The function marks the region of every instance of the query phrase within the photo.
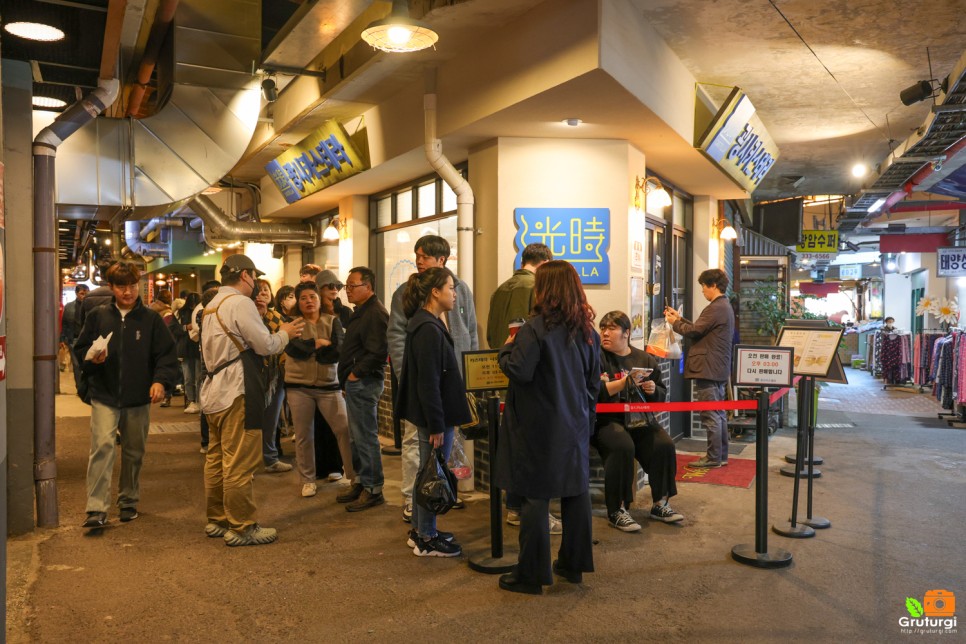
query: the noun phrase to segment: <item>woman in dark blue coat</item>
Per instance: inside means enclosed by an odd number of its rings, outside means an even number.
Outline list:
[[[396,401],[396,413],[416,426],[421,464],[427,462],[433,447],[442,450],[443,456],[448,459],[454,436],[454,426],[471,422],[465,389],[454,348],[454,342],[441,318],[454,309],[456,302],[455,282],[452,272],[444,267],[434,267],[410,277],[403,295],[403,310],[408,319],[403,366]],[[461,555],[461,549],[451,533],[436,530],[436,515],[414,503],[412,522],[408,543],[415,555],[425,557],[454,557]]]
[[[593,572],[590,495],[589,490],[589,443],[594,424],[594,411],[600,384],[600,338],[593,326],[594,312],[588,304],[576,270],[565,261],[550,261],[536,271],[534,317],[509,339],[499,353],[499,364],[510,381],[498,445],[498,462],[494,476],[498,486],[522,496],[519,561],[515,571],[500,577],[501,589],[539,595],[543,585],[553,584],[552,571],[574,583],[580,583],[583,572]],[[561,498],[563,537],[557,560],[551,566],[548,515],[550,498]]]

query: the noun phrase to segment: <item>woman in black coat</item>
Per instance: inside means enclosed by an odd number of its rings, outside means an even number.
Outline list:
[[[499,363],[509,382],[505,411],[499,433],[498,466],[493,475],[498,486],[522,496],[519,561],[515,571],[500,577],[501,589],[532,594],[542,594],[542,585],[552,584],[553,572],[576,584],[582,580],[582,572],[593,572],[590,493],[589,488],[589,443],[594,424],[594,411],[600,384],[600,338],[593,326],[594,312],[588,304],[575,269],[565,261],[550,261],[536,271],[534,316],[500,350]],[[548,515],[550,498],[561,498],[563,537],[557,560],[551,566]]]
[[[408,319],[403,366],[396,403],[396,412],[417,427],[420,460],[424,465],[430,457],[432,448],[440,449],[447,460],[454,438],[454,426],[471,422],[465,389],[454,348],[454,342],[440,316],[453,310],[456,303],[455,281],[452,272],[444,267],[435,267],[410,276],[403,297],[403,310]],[[408,543],[416,556],[453,557],[461,555],[461,548],[451,533],[438,531],[436,525],[436,515],[417,503],[413,505],[412,524],[415,528],[410,531]]]

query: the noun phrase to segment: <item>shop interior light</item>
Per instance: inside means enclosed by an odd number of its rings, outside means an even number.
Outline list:
[[[109,237],[104,240],[104,244],[108,246],[110,246],[112,242],[112,241]]]
[[[323,232],[322,238],[327,241],[334,241],[339,240],[340,237],[338,229],[335,222],[334,218],[330,220],[328,225]]]
[[[402,53],[422,50],[434,46],[438,40],[439,36],[428,24],[409,18],[408,0],[393,0],[391,14],[386,18],[369,24],[362,32],[362,39],[368,44],[376,49],[388,52]]]
[[[411,242],[411,238],[407,230],[399,230],[396,235],[396,241],[399,243],[403,243],[407,244]]]
[[[32,105],[35,107],[51,109],[56,109],[66,107],[66,102],[57,98],[46,96],[32,96]]]
[[[12,22],[5,25],[4,29],[11,34],[25,39],[46,42],[52,42],[64,39],[65,33],[60,29],[53,26],[41,23],[31,22]]]

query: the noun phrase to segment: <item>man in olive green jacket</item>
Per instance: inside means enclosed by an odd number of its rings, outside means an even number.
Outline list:
[[[508,323],[517,318],[528,319],[533,303],[533,292],[536,270],[542,264],[553,259],[552,251],[545,245],[540,243],[532,243],[524,248],[521,259],[522,267],[514,272],[513,276],[499,286],[491,298],[487,326],[487,341],[490,349],[500,349],[509,335]]]

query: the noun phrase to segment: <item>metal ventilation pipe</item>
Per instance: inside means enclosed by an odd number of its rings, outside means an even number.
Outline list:
[[[310,245],[315,243],[315,235],[313,225],[304,223],[242,222],[230,218],[221,208],[205,195],[199,195],[189,202],[189,207],[203,220],[205,236],[208,241],[237,241]]]
[[[57,148],[65,140],[115,101],[119,87],[118,79],[100,79],[98,88],[59,115],[53,123],[38,134],[33,143],[33,171],[34,205],[33,240],[35,309],[34,358],[34,473],[37,504],[37,526],[42,527],[56,527],[59,521],[57,503],[55,431],[55,396],[57,377],[57,332],[58,294],[57,221],[55,207],[55,165]]]
[[[430,164],[443,180],[447,183],[457,196],[457,238],[459,257],[459,278],[474,287],[474,197],[471,186],[443,154],[441,140],[437,138],[437,128],[436,113],[437,109],[436,82],[436,70],[432,69],[426,72],[426,92],[424,100],[425,153]]]
[[[168,245],[161,243],[148,243],[142,240],[140,235],[141,229],[141,222],[134,220],[128,220],[124,222],[125,238],[125,242],[130,251],[141,256],[152,257],[162,257],[167,259],[170,254]]]

